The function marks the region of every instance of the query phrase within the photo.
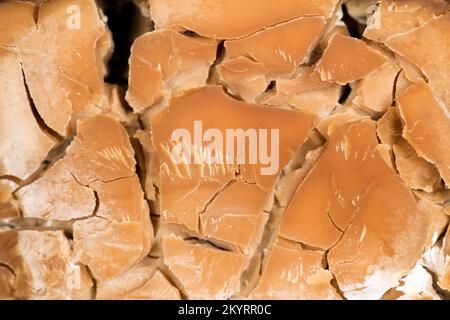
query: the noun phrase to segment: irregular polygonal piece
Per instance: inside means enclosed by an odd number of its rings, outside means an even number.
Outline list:
[[[143,235],[143,231],[147,233],[152,229],[150,223],[145,224],[133,221],[116,222],[116,221],[109,222],[103,219],[94,217],[86,220],[76,221],[73,226],[74,234],[74,248],[77,259],[82,263],[89,267],[95,279],[102,281],[115,277],[131,267],[142,259],[148,252],[150,248],[150,235]]]
[[[338,0],[320,0],[312,2],[308,0],[267,0],[263,2],[256,0],[241,1],[237,0],[166,0],[150,0],[151,15],[157,28],[175,28],[179,30],[188,30],[193,31],[203,36],[219,39],[230,39],[241,38],[271,26],[294,19],[301,16],[319,16],[330,17],[335,10]]]
[[[248,263],[245,257],[239,254],[231,252],[219,250],[215,248],[204,245],[196,244],[191,244],[178,238],[172,237],[162,238],[162,243],[164,255],[164,262],[177,281],[181,284],[183,290],[189,299],[227,299],[237,294],[240,289],[240,277]]]
[[[96,106],[101,104],[103,85],[102,58],[97,50],[97,42],[105,33],[105,27],[99,16],[98,10],[93,0],[59,0],[45,2],[40,6],[37,24],[38,28],[17,45],[19,50],[27,83],[37,110],[47,125],[61,135],[65,135],[71,132],[70,124],[75,125],[77,119],[100,112]]]
[[[286,174],[277,184],[275,191],[275,196],[281,208],[286,208],[299,185],[307,175],[317,160],[323,150],[322,146],[307,153],[303,162],[301,168],[295,170]]]
[[[15,1],[15,2],[0,3],[0,30],[2,30],[0,37],[0,46],[4,46],[6,47],[13,46],[23,39],[37,27],[34,19],[35,7],[32,3]]]
[[[403,127],[399,113],[398,108],[394,107],[389,107],[383,116],[378,120],[377,125],[377,134],[382,143],[391,146],[393,145],[401,138],[402,134]]]
[[[62,231],[16,230],[0,231],[0,283],[8,283],[7,287],[0,286],[0,296],[6,294],[9,298],[28,299],[85,299],[90,297],[90,290],[92,283],[85,268],[77,264],[69,242],[65,237]]]
[[[399,54],[395,54],[395,60],[402,70],[402,72],[407,80],[413,83],[418,82],[421,80],[425,80],[425,78],[420,69],[400,55]]]
[[[319,73],[321,80],[336,83],[343,85],[350,83],[363,78],[369,75],[374,71],[381,67],[388,62],[388,58],[378,51],[369,46],[361,40],[341,35],[336,33],[332,38],[322,57],[316,67],[316,72]]]
[[[436,243],[440,237],[445,231],[449,222],[449,218],[446,214],[446,210],[445,206],[440,203],[436,200],[436,196],[431,193],[427,193],[423,191],[414,191],[414,194],[418,202],[420,208],[426,215],[430,217],[430,224],[429,241],[427,247],[428,248],[436,244]]]
[[[422,80],[424,80],[422,79],[418,72],[417,75],[417,79],[413,81],[409,80],[409,77],[412,77],[411,70],[401,70],[397,77],[396,83],[395,86],[395,93],[394,91],[395,100],[394,104],[396,104],[396,100],[398,96],[399,96],[408,88],[413,84]]]
[[[324,252],[303,250],[299,244],[287,246],[276,242],[270,252],[262,272],[262,276],[257,286],[250,294],[250,299],[259,299],[309,300],[340,299],[330,282],[332,278],[330,271],[324,269],[322,265],[322,260]]]
[[[424,74],[429,80],[429,84],[434,90],[437,99],[441,101],[448,110],[450,110],[450,63],[448,63],[450,56],[450,38],[447,33],[450,28],[450,13],[429,20],[429,21],[422,26],[409,32],[391,38],[385,43],[389,48],[402,56],[412,63],[419,67]]]
[[[360,81],[355,88],[356,92],[352,102],[356,107],[371,114],[379,115],[385,112],[393,103],[395,83],[400,70],[400,68],[392,58],[390,61]]]
[[[267,88],[269,84],[269,81],[266,75],[266,69],[262,63],[256,62],[246,57],[241,56],[239,57],[225,60],[217,66],[217,71],[221,83],[224,84],[230,93],[240,97],[244,100],[250,102],[255,102],[256,98],[260,96]]]
[[[18,196],[22,206],[24,216],[45,219],[69,220],[85,218],[73,224],[75,254],[80,261],[87,265],[97,280],[104,280],[117,276],[137,262],[148,253],[153,236],[147,204],[144,200],[139,180],[136,175],[134,154],[126,130],[116,121],[106,116],[96,116],[78,124],[77,135],[71,145],[67,148],[66,155],[47,170],[41,178],[19,190]]]
[[[156,189],[159,189],[159,168],[160,164],[158,156],[152,144],[151,135],[149,131],[139,130],[135,136],[139,141],[144,153],[145,161],[145,178],[144,184],[145,194],[148,199],[155,202],[158,198],[158,194]],[[154,214],[158,214],[159,212],[151,212]]]
[[[316,119],[313,115],[295,111],[267,108],[234,100],[225,94],[221,88],[216,86],[210,86],[203,89],[190,92],[183,96],[172,100],[170,106],[152,119],[151,125],[154,148],[158,153],[161,162],[160,181],[161,203],[161,222],[175,224],[182,226],[200,237],[204,236],[225,246],[247,253],[253,253],[260,238],[267,216],[263,211],[270,200],[271,190],[282,168],[286,166],[295,152],[305,141]],[[233,199],[238,196],[239,202]]]
[[[340,288],[347,298],[379,298],[390,288],[396,286],[398,280],[419,258],[430,237],[430,214],[421,211],[415,197],[380,155],[375,134],[375,122],[365,119],[343,122],[332,122],[328,127],[328,143],[316,164],[297,190],[287,209],[280,227],[279,235],[285,238],[312,246],[330,250],[328,257],[331,272],[335,275]]]
[[[225,46],[226,51],[225,60],[242,56],[247,57],[256,62],[262,63],[269,75],[278,75],[291,73],[301,64],[308,62],[310,53],[317,43],[325,28],[327,22],[325,18],[321,17],[302,17],[297,19],[271,27],[245,38],[236,40],[226,41]]]
[[[448,110],[434,98],[432,88],[422,81],[410,87],[398,98],[399,110],[404,123],[403,136],[413,147],[421,157],[434,164],[438,169],[447,186],[450,186],[450,116]]]
[[[40,165],[56,142],[39,127],[28,98],[21,67],[17,54],[8,49],[0,48],[0,131],[0,176],[5,175],[9,175],[21,179],[25,179],[33,173]]]
[[[98,285],[96,298],[103,300],[180,300],[180,294],[176,288],[172,286],[165,276],[157,269],[157,265],[155,259],[145,258],[144,260],[116,278],[111,279]]]
[[[421,26],[422,24],[431,19],[436,15],[444,13],[450,9],[450,5],[443,0],[381,0],[379,5],[376,11],[368,21],[368,25],[364,33],[364,37],[376,41],[384,42],[393,37],[400,34],[407,33],[412,30]]]
[[[341,20],[343,16],[342,8],[341,10],[337,10],[333,17],[328,24],[327,28],[322,38],[319,43],[314,52],[317,56],[317,58],[320,58],[324,51],[335,34],[340,34],[344,36],[350,36],[350,33],[345,23]]]
[[[164,97],[176,96],[187,90],[204,86],[208,77],[209,69],[216,57],[216,50],[217,42],[212,40],[200,38],[194,38],[183,35],[171,30],[162,30],[144,34],[135,41],[131,49],[129,83],[126,99],[136,112],[140,112],[158,102]]]
[[[413,189],[420,189],[430,193],[439,187],[441,178],[436,168],[430,163],[424,159],[418,156],[413,147],[403,138],[393,146],[393,150],[395,157],[396,167],[403,180]]]
[[[307,67],[300,67],[297,71],[296,75],[291,79],[278,79],[274,90],[270,91],[259,99],[259,103],[276,106],[292,106],[301,110],[315,114],[321,117],[328,115],[337,105],[341,94],[341,86],[321,81],[317,73],[314,73],[312,68]]]

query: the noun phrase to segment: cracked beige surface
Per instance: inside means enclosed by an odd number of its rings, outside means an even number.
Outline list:
[[[449,38],[449,1],[437,0],[319,0],[240,1],[236,0],[124,0],[131,13],[120,12],[111,1],[77,0],[7,1],[0,4],[0,299],[103,299],[107,300],[252,299],[376,299],[433,300],[450,298],[450,191]]]

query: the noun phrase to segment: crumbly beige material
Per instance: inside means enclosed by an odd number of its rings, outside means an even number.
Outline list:
[[[102,9],[112,5],[105,1],[81,0],[7,1],[0,4],[0,299],[91,299],[114,300],[245,299],[387,299],[424,300],[449,298],[450,286],[450,68],[450,4],[443,0],[262,0],[130,0],[137,18],[129,32],[129,49],[114,41]],[[117,60],[123,59],[128,83],[113,78]]]

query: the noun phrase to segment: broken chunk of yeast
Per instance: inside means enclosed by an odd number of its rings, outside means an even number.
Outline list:
[[[137,221],[109,221],[103,218],[95,216],[87,219],[75,221],[73,225],[74,250],[77,260],[89,267],[92,275],[99,283],[118,276],[140,261],[146,256],[150,249],[150,239],[151,235],[147,234],[153,229],[149,221],[148,223]]]
[[[56,141],[43,130],[39,126],[38,121],[33,114],[33,110],[28,97],[26,88],[18,55],[10,49],[0,47],[0,160],[0,176],[12,176],[24,180],[37,170],[46,157],[49,151],[56,145]]]
[[[418,155],[412,146],[404,139],[400,139],[397,143],[393,145],[393,151],[395,158],[396,167],[403,180],[409,185],[411,189],[416,189],[423,190],[430,193],[440,187],[441,178],[438,171],[435,166]]]
[[[36,8],[35,5],[29,2],[15,1],[10,2],[4,2],[0,3],[0,30],[2,30],[0,37],[0,46],[11,47],[15,45],[36,29],[36,25],[34,17]]]
[[[134,153],[125,129],[118,121],[106,116],[96,116],[87,120],[78,122],[77,135],[72,143],[67,149],[65,156],[57,161],[37,180],[19,190],[17,194],[25,217],[69,221],[74,220],[74,246],[77,257],[88,266],[96,279],[103,280],[115,277],[139,261],[148,253],[153,237],[152,226],[150,222],[148,206],[145,200],[135,169]],[[106,250],[111,254],[105,255]]]
[[[427,78],[434,91],[436,99],[443,103],[444,107],[450,111],[450,63],[448,63],[450,55],[450,40],[447,34],[450,27],[450,13],[447,14],[433,18],[418,28],[391,38],[385,42],[386,46],[419,68]]]
[[[384,42],[397,35],[405,34],[419,27],[423,24],[437,15],[442,14],[450,9],[450,5],[445,0],[381,0],[376,10],[368,20],[367,27],[363,34],[365,38],[375,41]]]
[[[143,260],[124,273],[117,277],[98,284],[97,289],[96,299],[103,300],[180,300],[180,293],[169,281],[166,277],[159,269],[157,259],[147,258]]]
[[[262,63],[254,61],[244,56],[239,56],[239,57],[228,59],[219,64],[216,68],[219,78],[219,82],[225,85],[229,93],[239,97],[248,102],[253,102],[266,90],[269,85],[269,80],[266,75],[267,73],[266,69]]]
[[[267,217],[263,212],[271,198],[271,191],[280,172],[290,161],[294,153],[306,140],[317,118],[313,115],[297,111],[269,108],[237,101],[225,94],[221,87],[209,86],[189,93],[172,100],[168,108],[154,117],[151,122],[153,145],[160,159],[160,198],[161,222],[178,225],[198,236],[203,236],[224,246],[247,253],[254,253]],[[235,201],[232,197],[238,197],[240,201]]]
[[[342,35],[337,33],[331,39],[328,46],[325,50],[322,57],[318,63],[315,72],[318,72],[322,81],[327,81],[343,85],[354,82],[368,76],[373,72],[388,62],[388,58],[384,55],[361,40]]]
[[[98,9],[94,0],[60,0],[44,2],[40,5],[37,20],[37,29],[22,40],[17,46],[29,91],[37,110],[45,123],[62,136],[72,133],[78,119],[99,113],[100,109],[95,106],[101,105],[103,86],[103,58],[97,45],[99,40],[105,33],[105,26],[99,15]]]
[[[292,73],[296,67],[307,62],[312,51],[317,44],[326,26],[327,22],[325,18],[321,17],[300,17],[300,18],[276,25],[242,39],[225,41],[225,60],[242,56],[249,58],[253,61],[263,64],[268,75],[280,75]]]
[[[244,37],[269,27],[303,16],[322,16],[328,18],[333,14],[339,1],[335,0],[318,0],[313,2],[306,0],[267,0],[262,2],[258,0],[249,0],[245,1],[233,0],[150,0],[151,15],[157,29],[164,28],[173,28],[179,30],[190,30],[207,37],[218,39],[234,39]]]
[[[382,143],[389,146],[393,145],[401,138],[403,129],[403,125],[400,117],[399,112],[397,107],[389,107],[382,117],[377,121],[377,134]]]
[[[321,81],[319,75],[313,71],[314,69],[310,67],[299,67],[292,78],[281,78],[276,80],[275,88],[262,95],[258,100],[260,104],[275,106],[288,106],[323,117],[329,114],[337,106],[343,88],[339,85],[323,81]]]
[[[208,78],[210,66],[214,63],[216,57],[217,41],[198,37],[190,37],[171,30],[157,30],[138,37],[133,44],[131,50],[129,78],[129,88],[127,92],[126,99],[136,112],[140,112],[160,101],[161,99],[176,96],[187,90],[204,86]]]
[[[388,62],[372,73],[362,79],[357,83],[355,88],[356,92],[352,101],[353,105],[363,111],[373,115],[379,115],[385,113],[389,107],[393,104],[394,96],[394,90],[396,85],[396,81],[400,71],[401,70],[393,58],[390,58]]]
[[[17,299],[88,299],[92,296],[90,290],[93,284],[85,267],[78,264],[75,258],[69,241],[64,235],[63,231],[25,230],[5,230],[0,232],[0,283],[7,283],[6,287],[0,286],[0,296]]]
[[[333,277],[330,271],[324,269],[322,264],[324,251],[312,251],[303,249],[299,244],[293,244],[287,245],[283,244],[283,240],[277,240],[271,249],[264,263],[261,277],[256,287],[250,294],[249,298],[260,300],[264,299],[293,300],[335,300],[340,298],[336,291],[330,283]]]
[[[401,68],[405,78],[412,83],[415,83],[420,81],[421,80],[425,80],[425,77],[419,67],[418,67],[410,62],[402,56],[398,54],[395,54],[395,59],[400,68]]]
[[[165,264],[175,280],[180,284],[180,288],[186,295],[188,299],[209,299],[213,300],[218,299],[227,299],[237,295],[240,290],[240,278],[248,264],[247,258],[239,253],[221,250],[208,245],[191,243],[173,236],[162,238],[163,258]]]
[[[325,250],[330,249],[328,256],[330,270],[336,277],[339,286],[346,298],[361,298],[378,299],[389,289],[397,285],[398,279],[408,271],[419,259],[429,239],[430,217],[422,211],[412,192],[396,174],[379,152],[375,130],[375,123],[369,119],[359,119],[340,121],[337,116],[328,125],[328,142],[315,165],[296,191],[285,213],[280,227],[279,236],[294,241]]]
[[[445,106],[435,99],[432,88],[426,83],[421,81],[407,88],[397,99],[399,111],[402,119],[404,122],[403,136],[412,146],[420,156],[436,166],[447,186],[450,186],[450,118],[449,112]]]

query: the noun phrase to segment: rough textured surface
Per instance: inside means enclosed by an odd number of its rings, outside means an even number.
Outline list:
[[[151,14],[157,28],[170,28],[191,30],[203,36],[222,39],[240,38],[256,32],[262,29],[288,21],[301,16],[321,16],[330,17],[338,4],[338,0],[320,0],[312,2],[305,0],[284,0],[280,1],[269,0],[262,3],[257,0],[242,1],[236,0],[223,1],[219,0],[203,0],[199,1],[193,0],[150,0]]]
[[[0,0],[0,299],[104,299],[108,300],[217,299],[376,299],[433,300],[450,298],[450,97],[450,37],[450,3],[443,0],[244,0],[60,0],[34,1]]]

